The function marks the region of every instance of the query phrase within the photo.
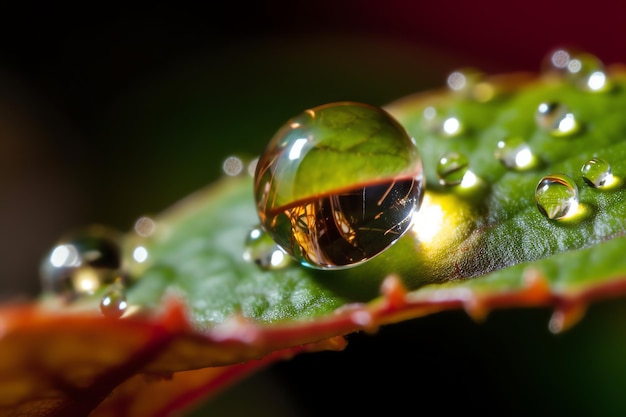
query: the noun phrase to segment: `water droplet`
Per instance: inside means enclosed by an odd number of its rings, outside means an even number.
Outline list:
[[[254,157],[248,164],[247,167],[247,171],[250,176],[253,177],[255,173],[257,164],[259,159],[258,157]]]
[[[553,76],[552,75],[565,79],[584,91],[597,92],[609,90],[610,84],[603,62],[593,54],[588,53],[572,48],[558,48],[551,52],[544,61],[542,68],[543,75]]]
[[[100,310],[105,317],[118,318],[122,316],[128,307],[126,295],[124,289],[118,285],[114,285],[105,292],[100,301]]]
[[[383,109],[361,103],[343,102],[329,104],[310,109],[286,123],[275,135],[259,160],[255,177],[255,195],[259,216],[265,230],[278,245],[303,265],[321,269],[350,267],[361,263],[379,254],[391,245],[409,229],[413,214],[421,204],[424,184],[421,158],[413,140],[399,123]]]
[[[568,107],[564,104],[553,102],[543,102],[538,107],[535,116],[536,124],[542,129],[554,136],[568,136],[578,131],[579,125],[574,115],[570,112]]]
[[[537,185],[535,193],[535,200],[538,208],[541,213],[550,219],[558,220],[576,213],[578,206],[578,188],[574,180],[565,174],[557,173],[543,177]]]
[[[104,285],[111,283],[120,278],[121,256],[121,250],[120,246],[121,238],[119,232],[100,226],[94,226],[84,230],[66,235],[53,247],[42,263],[40,270],[41,281],[44,292],[63,296],[68,300],[87,294],[92,294]]]
[[[487,101],[493,96],[494,90],[492,85],[484,81],[484,73],[474,68],[463,68],[450,72],[447,78],[447,85],[450,90],[467,98],[475,99],[482,102]]]
[[[538,159],[524,140],[520,137],[511,137],[498,142],[495,157],[506,167],[513,170],[520,171],[528,170],[534,168],[538,165]]]
[[[152,236],[156,229],[156,225],[155,221],[151,218],[146,216],[142,216],[135,222],[134,226],[134,230],[139,236],[144,237],[148,237]]]
[[[457,185],[462,183],[465,175],[468,171],[469,165],[469,160],[464,154],[453,152],[449,152],[441,157],[437,166],[437,173],[441,185]]]
[[[281,269],[287,267],[291,262],[291,258],[286,254],[284,250],[279,247],[269,234],[265,232],[261,226],[257,226],[252,229],[246,238],[245,245],[245,249],[243,259],[249,262],[253,262],[263,269],[268,270]]]
[[[244,166],[242,159],[236,156],[230,156],[225,159],[222,165],[222,169],[224,173],[228,176],[236,176],[243,172]]]
[[[595,188],[604,188],[613,184],[614,180],[610,164],[606,160],[599,158],[592,158],[583,165],[581,169],[582,177],[586,183]]]
[[[462,132],[462,125],[459,119],[455,117],[449,117],[443,120],[442,126],[442,130],[445,135],[450,137],[458,135]]]
[[[595,92],[606,91],[609,86],[608,78],[605,72],[603,63],[594,55],[587,53],[579,53],[571,56],[566,68],[566,78],[573,83],[579,88],[586,91]]]

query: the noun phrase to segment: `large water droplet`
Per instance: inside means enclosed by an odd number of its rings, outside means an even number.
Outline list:
[[[537,185],[535,193],[535,201],[540,212],[548,218],[556,220],[564,218],[575,213],[578,208],[578,188],[573,179],[565,174],[559,173],[544,176]]]
[[[442,156],[438,162],[437,167],[437,174],[441,185],[456,185],[461,184],[469,168],[469,160],[464,154],[455,152],[449,152]]]
[[[543,102],[538,107],[535,116],[536,124],[542,129],[554,136],[566,136],[571,135],[579,130],[579,124],[574,115],[565,104],[553,102]]]
[[[61,295],[70,300],[85,294],[92,294],[103,286],[120,279],[121,255],[121,235],[117,231],[101,226],[94,226],[84,230],[66,235],[55,245],[44,259],[40,269],[42,288],[44,292]]]
[[[128,308],[128,304],[125,292],[123,288],[117,285],[114,285],[105,292],[100,302],[100,309],[104,316],[114,318],[120,318]]]
[[[284,250],[279,247],[269,234],[265,232],[261,226],[252,228],[245,240],[245,248],[243,256],[245,261],[253,262],[263,269],[268,270],[281,269],[288,266],[291,262],[291,258]]]
[[[518,171],[522,171],[531,169],[537,166],[539,160],[535,154],[531,150],[528,144],[520,137],[510,137],[506,139],[498,142],[495,157],[507,168]]]
[[[303,265],[321,269],[332,268],[343,268],[359,264],[379,254],[391,245],[409,229],[413,214],[421,204],[424,184],[421,158],[414,141],[397,121],[383,109],[362,103],[343,102],[324,105],[306,111],[286,123],[274,136],[259,160],[255,176],[255,195],[259,217],[264,228],[276,243]]]
[[[604,188],[613,184],[614,180],[611,165],[605,160],[597,157],[591,159],[584,164],[581,169],[582,177],[586,183],[595,188]]]

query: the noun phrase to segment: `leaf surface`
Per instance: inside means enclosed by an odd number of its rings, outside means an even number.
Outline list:
[[[63,307],[45,295],[36,307],[7,307],[1,314],[3,321],[1,391],[12,393],[2,406],[8,415],[17,410],[33,416],[58,415],[69,409],[87,412],[101,402],[116,386],[135,374],[167,375],[173,372],[199,372],[169,379],[179,390],[154,387],[159,392],[170,392],[156,408],[183,407],[186,392],[208,393],[222,375],[235,375],[253,361],[284,359],[301,350],[344,349],[343,335],[362,330],[375,331],[379,326],[451,309],[465,309],[473,318],[482,319],[491,309],[527,306],[552,306],[556,309],[549,327],[556,333],[580,320],[588,303],[599,299],[623,295],[626,290],[625,231],[626,120],[621,115],[626,107],[625,74],[618,67],[611,72],[611,89],[600,92],[582,91],[571,83],[527,74],[513,74],[486,80],[494,96],[469,96],[446,90],[429,92],[401,99],[386,107],[416,140],[424,162],[427,190],[413,229],[384,253],[358,267],[337,271],[316,271],[293,263],[283,268],[266,270],[244,258],[246,236],[257,223],[251,177],[225,178],[191,196],[156,217],[156,232],[146,239],[129,232],[124,243],[128,260],[139,245],[148,251],[147,261],[128,264],[131,281],[127,291],[129,314],[119,320],[100,317],[98,308],[102,292]],[[579,210],[574,217],[551,221],[540,212],[534,199],[535,187],[544,176],[555,173],[569,174],[579,191]],[[555,136],[537,126],[534,118],[540,102],[566,103],[580,126],[574,134]],[[532,170],[509,170],[495,156],[500,141],[521,136],[539,160]],[[436,165],[442,155],[451,151],[465,154],[476,182],[452,186],[440,185]],[[107,416],[108,410],[150,409],[140,398],[135,405],[127,392],[148,390],[137,378],[125,382],[97,411]],[[595,156],[610,162],[616,181],[604,190],[592,187],[581,177],[581,166]],[[442,130],[444,121],[454,116],[463,128],[452,135]],[[423,116],[432,109],[437,117]]]

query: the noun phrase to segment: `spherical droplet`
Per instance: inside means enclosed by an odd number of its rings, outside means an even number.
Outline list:
[[[351,267],[370,259],[384,251],[409,229],[413,214],[421,204],[424,184],[421,158],[414,141],[397,121],[382,108],[356,102],[338,102],[310,109],[288,121],[274,136],[259,160],[255,176],[255,195],[259,216],[263,227],[279,246],[303,265],[321,269]]]
[[[566,78],[579,88],[585,91],[596,92],[606,91],[609,86],[608,78],[605,71],[603,63],[594,55],[587,53],[578,53],[571,56],[566,68]]]
[[[493,97],[494,93],[494,89],[492,85],[484,81],[485,76],[483,72],[473,68],[462,68],[449,73],[447,79],[447,86],[451,91],[464,97],[483,102],[487,101]]]
[[[104,316],[114,318],[118,318],[122,316],[128,307],[126,295],[124,290],[114,285],[113,287],[105,292],[100,302],[100,309]]]
[[[241,158],[234,156],[230,156],[223,161],[222,168],[223,172],[228,176],[236,176],[243,172],[244,168],[244,164]]]
[[[602,61],[594,55],[574,48],[558,48],[549,53],[542,66],[542,74],[550,76],[555,76],[566,80],[582,90],[592,92],[599,92],[608,90],[610,86],[610,81],[606,73],[604,65]]]
[[[579,125],[573,113],[571,113],[566,105],[554,102],[542,102],[538,107],[535,116],[536,124],[542,129],[554,136],[566,136],[571,135],[578,131]]]
[[[151,218],[147,216],[143,216],[136,220],[134,226],[134,230],[139,236],[144,237],[148,237],[152,236],[156,229],[156,222]]]
[[[246,261],[256,263],[261,269],[270,270],[281,269],[288,266],[291,262],[291,258],[284,250],[279,247],[269,234],[265,232],[261,226],[257,226],[250,231],[245,241],[245,248],[243,256]]]
[[[583,180],[589,185],[595,188],[603,188],[612,184],[614,179],[610,165],[606,160],[599,158],[592,158],[582,166],[581,171]]]
[[[557,173],[543,177],[537,185],[535,193],[535,201],[540,212],[548,218],[555,220],[561,219],[576,212],[578,205],[578,188],[573,179],[565,174]]]
[[[437,169],[437,173],[441,185],[457,185],[462,183],[464,177],[468,171],[469,165],[469,159],[463,154],[455,152],[449,152],[442,156],[438,162]]]
[[[65,236],[55,245],[44,259],[40,269],[41,282],[44,292],[61,295],[70,300],[85,294],[92,294],[104,285],[115,281],[120,278],[121,257],[120,236],[119,232],[102,226],[93,226],[82,231],[69,234]]]
[[[452,116],[443,120],[441,128],[442,128],[442,131],[445,135],[450,137],[458,135],[463,131],[463,127],[461,121],[456,117]]]
[[[532,169],[538,165],[538,159],[527,144],[522,138],[514,136],[498,142],[495,156],[504,166],[511,170],[522,171]]]

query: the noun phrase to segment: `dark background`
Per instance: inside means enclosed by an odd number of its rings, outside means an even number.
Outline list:
[[[126,231],[140,215],[156,213],[220,176],[221,160],[232,154],[256,156],[282,122],[308,107],[339,100],[355,100],[380,105],[414,92],[442,86],[448,71],[471,65],[491,74],[519,70],[538,71],[544,55],[555,46],[572,45],[596,54],[607,64],[626,62],[626,2],[524,1],[330,1],[304,2],[275,0],[245,3],[227,2],[180,3],[132,9],[107,3],[78,7],[24,2],[0,7],[0,235],[0,292],[6,301],[39,293],[38,263],[60,234],[90,223],[104,223]],[[384,328],[376,335],[353,335],[347,352],[306,355],[276,366],[220,398],[216,405],[202,412],[236,415],[241,405],[257,407],[257,413],[315,416],[333,411],[354,414],[382,407],[386,414],[424,415],[428,409],[443,412],[475,411],[483,415],[591,415],[611,415],[626,410],[621,394],[626,372],[621,355],[624,342],[621,320],[625,309],[621,302],[609,302],[593,307],[585,321],[565,335],[555,337],[547,332],[548,310],[496,312],[485,324],[475,324],[462,312],[447,313]]]

